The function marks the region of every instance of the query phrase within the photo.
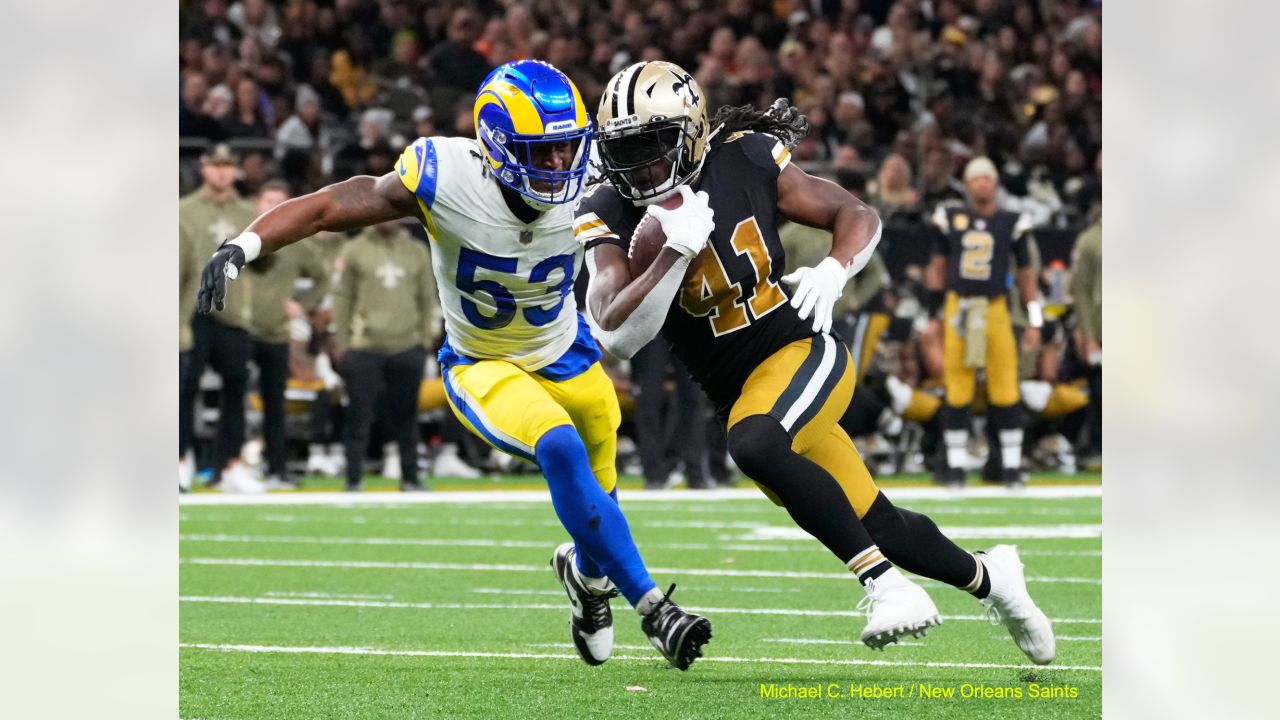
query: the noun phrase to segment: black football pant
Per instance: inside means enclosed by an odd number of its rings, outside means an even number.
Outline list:
[[[268,475],[286,479],[286,436],[285,393],[289,372],[289,351],[287,343],[270,343],[254,339],[253,344],[253,360],[259,371],[259,393],[263,403],[263,432]]]
[[[427,351],[420,345],[399,353],[386,354],[352,350],[347,351],[339,366],[344,379],[349,401],[344,420],[344,442],[347,465],[346,472],[348,485],[359,484],[363,475],[363,467],[376,412],[380,413],[390,436],[398,443],[402,482],[416,481],[419,474],[417,452],[418,437],[417,424],[417,408]]]
[[[647,486],[664,485],[676,458],[682,459],[690,487],[706,487],[706,409],[702,392],[663,339],[655,339],[631,357],[632,388],[636,403],[634,422],[637,448]],[[668,391],[666,384],[669,379],[674,380],[675,393]]]
[[[213,465],[216,478],[230,460],[239,456],[245,433],[244,400],[248,379],[248,362],[252,353],[252,339],[246,330],[222,324],[209,315],[195,314],[191,321],[194,342],[191,350],[180,355],[179,458],[183,457],[194,442],[195,405],[201,377],[207,365],[220,375],[222,381],[217,436]]]
[[[1089,415],[1089,448],[1092,452],[1101,453],[1102,449],[1103,420],[1102,415],[1102,366],[1100,364],[1090,368],[1088,372],[1088,383],[1090,395],[1088,411]]]

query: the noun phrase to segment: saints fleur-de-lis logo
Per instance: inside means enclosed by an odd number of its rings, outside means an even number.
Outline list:
[[[668,70],[678,81],[672,85],[672,91],[676,93],[680,93],[683,87],[687,91],[692,100],[691,104],[697,105],[701,100],[694,89],[693,80],[692,76],[686,72],[682,75],[670,70]]]

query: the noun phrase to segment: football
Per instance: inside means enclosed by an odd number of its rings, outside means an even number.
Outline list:
[[[633,232],[628,253],[629,265],[633,279],[639,276],[654,262],[665,243],[666,237],[660,222],[650,214],[646,213],[641,219]],[[680,207],[684,197],[678,193],[656,204],[668,210]],[[685,281],[689,280],[697,271],[707,250],[705,249],[691,261],[685,275]]]

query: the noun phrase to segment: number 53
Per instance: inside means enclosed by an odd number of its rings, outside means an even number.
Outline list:
[[[503,328],[511,323],[516,314],[517,302],[512,292],[497,280],[476,280],[476,270],[485,269],[510,275],[516,274],[518,262],[515,258],[502,258],[463,247],[460,252],[455,286],[464,294],[461,300],[462,309],[468,320],[478,328],[490,330]],[[575,262],[574,255],[558,255],[543,260],[535,265],[527,278],[530,283],[547,282],[553,272],[559,270],[562,276],[553,287],[559,296],[558,302],[550,308],[528,307],[523,310],[525,319],[531,326],[547,325],[558,317],[566,297],[572,288]],[[483,314],[478,305],[465,295],[486,294],[493,298],[494,315]]]

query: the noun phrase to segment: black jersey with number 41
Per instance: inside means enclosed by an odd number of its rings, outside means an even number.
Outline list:
[[[810,321],[801,320],[789,301],[788,289],[779,282],[785,267],[784,249],[778,236],[777,178],[791,158],[781,141],[766,134],[739,131],[712,145],[695,190],[707,191],[716,226],[702,256],[698,272],[679,290],[661,332],[693,377],[717,406],[724,410],[736,400],[748,375],[765,359],[788,343],[814,335]],[[628,250],[633,231],[646,210],[625,199],[607,182],[589,188],[578,208],[575,220],[575,235],[589,247],[606,242]]]
[[[1002,209],[989,216],[978,215],[971,208],[959,203],[947,203],[938,206],[933,216],[933,222],[939,231],[932,254],[947,257],[946,289],[963,296],[977,296],[994,297],[1007,294],[1009,286],[1009,261],[1011,254],[1019,268],[1027,267],[1031,261],[1026,235],[1031,226],[1027,217]]]

